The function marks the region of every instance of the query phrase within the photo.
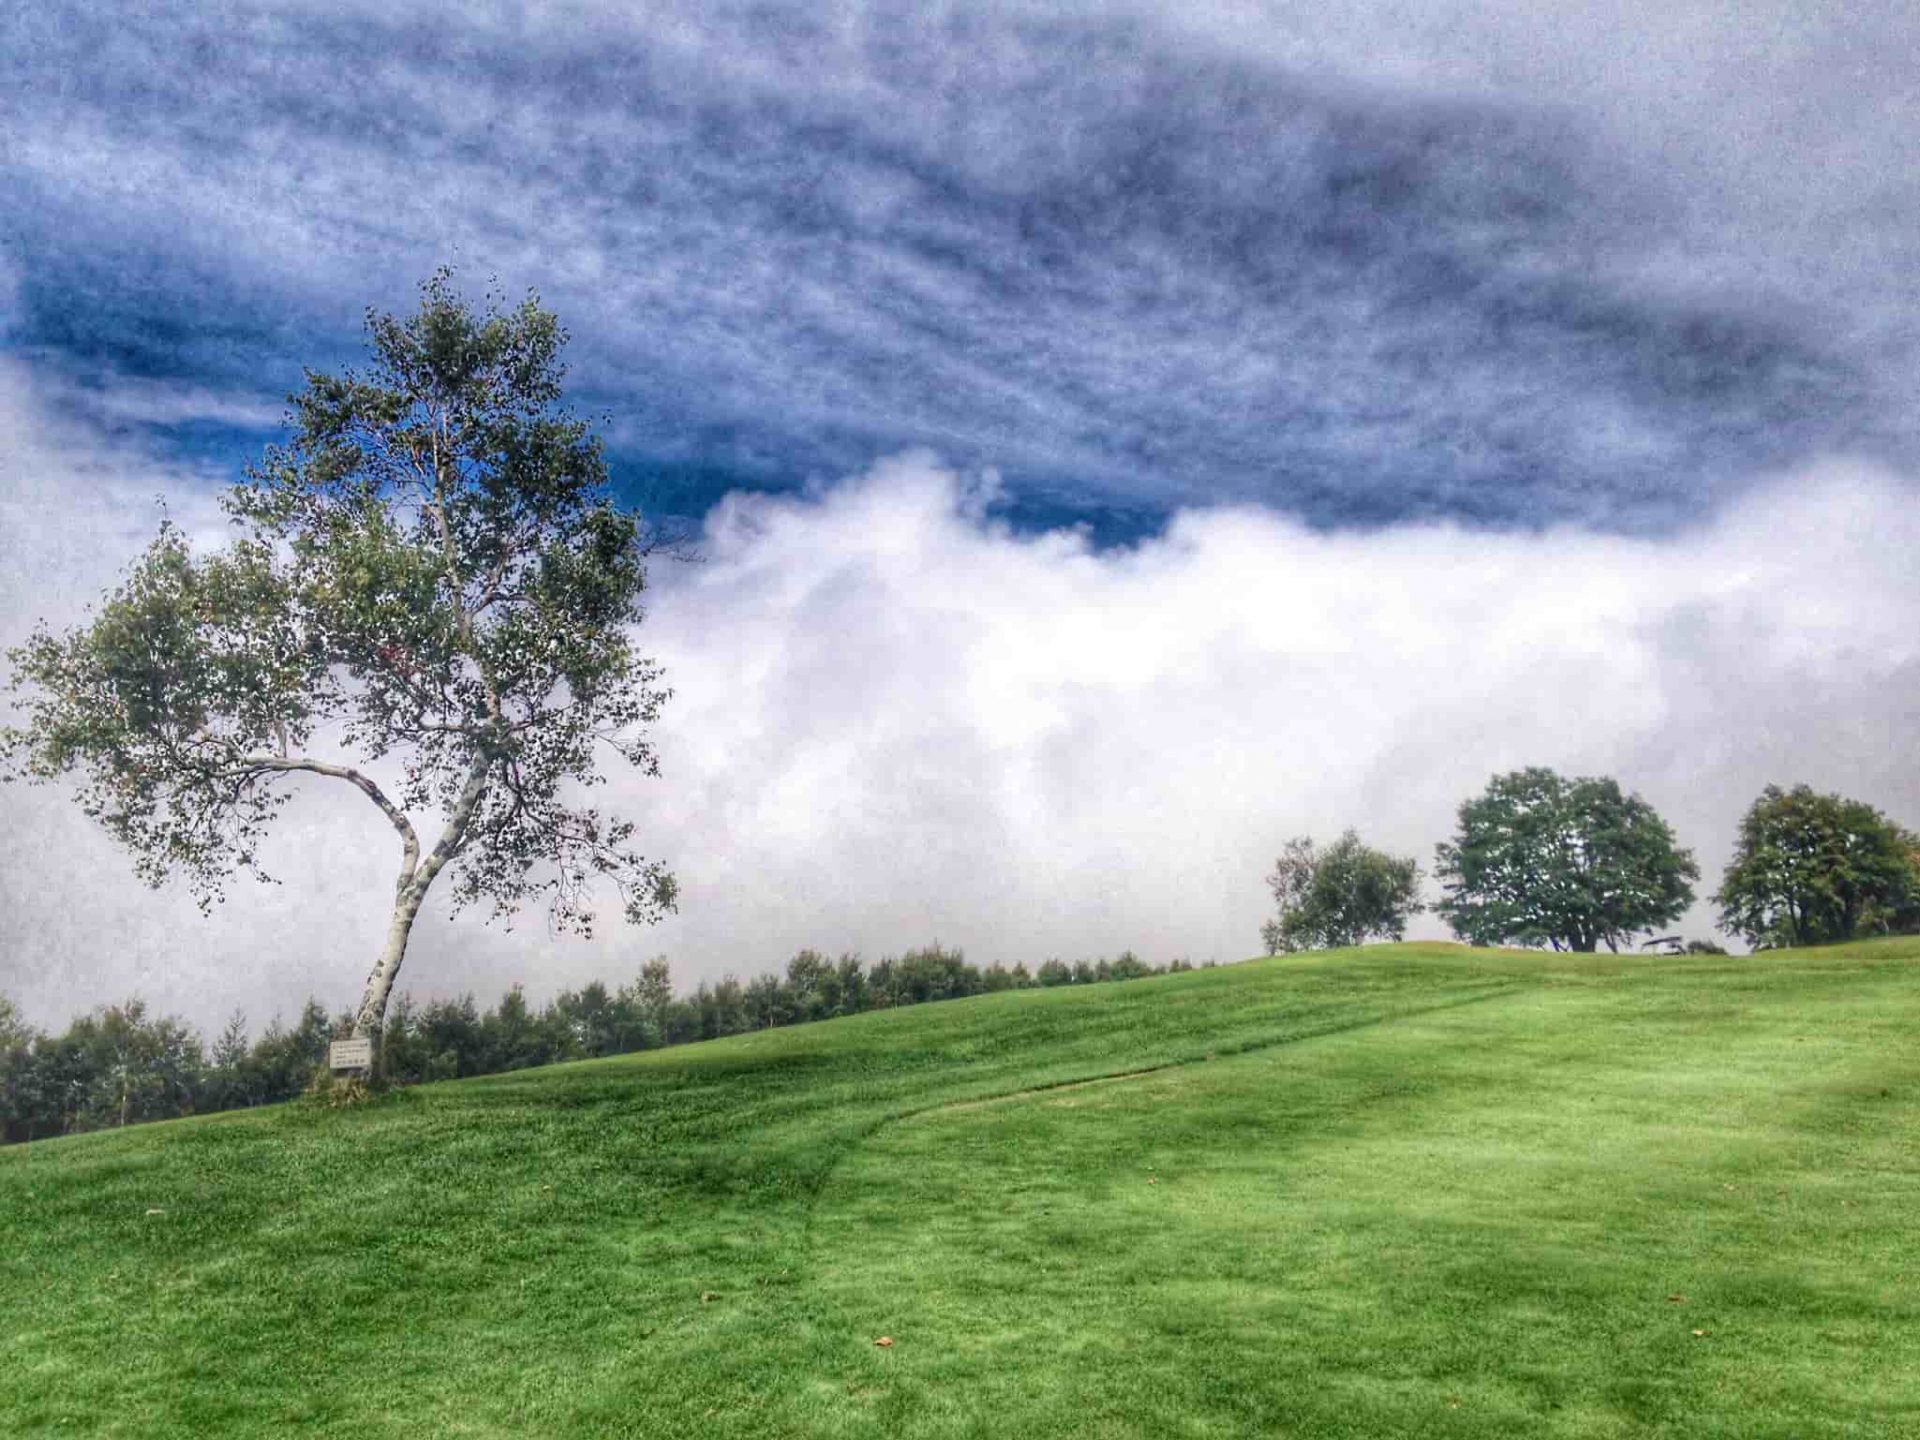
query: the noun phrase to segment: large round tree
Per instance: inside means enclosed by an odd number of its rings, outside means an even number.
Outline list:
[[[1550,769],[1536,767],[1494,777],[1483,794],[1461,805],[1457,838],[1438,847],[1436,871],[1447,895],[1435,908],[1461,938],[1475,944],[1507,943],[1592,953],[1602,943],[1615,951],[1635,933],[1674,922],[1695,899],[1690,884],[1700,873],[1690,852],[1677,846],[1672,831],[1648,803],[1605,777],[1564,778]]]
[[[666,697],[656,667],[632,648],[648,549],[639,519],[613,504],[599,441],[561,405],[563,329],[536,301],[475,311],[456,294],[444,270],[425,284],[415,314],[368,316],[373,361],[365,372],[313,373],[292,403],[290,443],[270,451],[223,500],[240,533],[225,549],[201,557],[168,525],[86,624],[60,635],[43,628],[11,655],[26,722],[4,734],[8,768],[42,781],[76,774],[81,804],[132,852],[137,873],[154,885],[179,871],[206,907],[237,870],[258,870],[258,844],[298,778],[350,785],[366,797],[399,841],[389,923],[356,1012],[355,1032],[377,1034],[420,907],[444,872],[457,905],[484,901],[499,915],[543,894],[558,925],[585,931],[593,920],[592,881],[611,881],[633,922],[655,920],[674,900],[671,874],[633,849],[634,826],[585,803],[603,748],[648,774],[657,768],[644,731]]]
[[[1757,947],[1812,944],[1848,940],[1860,934],[1920,928],[1920,841],[1867,803],[1818,792],[1803,784],[1788,790],[1769,785],[1743,816],[1735,856],[1714,899],[1721,907],[1721,926]]]

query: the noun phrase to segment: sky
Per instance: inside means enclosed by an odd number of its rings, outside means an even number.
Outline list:
[[[214,498],[271,441],[303,370],[353,363],[367,309],[402,310],[438,264],[471,290],[536,291],[571,330],[569,396],[600,427],[622,499],[696,535],[697,564],[660,563],[641,641],[669,670],[659,779],[613,781],[684,890],[672,921],[582,942],[437,915],[418,931],[403,986],[423,995],[618,980],[664,952],[681,981],[774,968],[802,944],[879,956],[938,938],[985,962],[1117,954],[1233,960],[1255,949],[1271,861],[1291,835],[1344,829],[1424,860],[1490,774],[1531,763],[1615,776],[1666,814],[1714,886],[1740,814],[1763,784],[1809,781],[1918,824],[1920,385],[1920,21],[1905,3],[1425,4],[759,4],[467,7],[456,25],[413,5],[202,5],[189,12],[14,6],[0,26],[0,642],[75,622],[168,513],[209,546],[221,539]],[[364,802],[315,789],[285,814],[278,888],[239,891],[205,920],[182,892],[150,892],[62,793],[15,785],[0,791],[0,987],[42,1024],[135,992],[200,1024],[353,999],[382,932],[390,837]]]

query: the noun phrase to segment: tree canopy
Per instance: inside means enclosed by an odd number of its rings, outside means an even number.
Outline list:
[[[93,617],[62,635],[42,627],[11,656],[27,722],[4,735],[9,767],[41,781],[78,774],[80,803],[131,851],[137,872],[154,885],[179,872],[206,906],[237,870],[259,870],[259,842],[300,778],[354,785],[396,833],[401,852],[388,933],[357,1010],[357,1028],[377,1032],[420,905],[444,870],[457,906],[483,901],[498,916],[542,895],[557,926],[587,931],[593,919],[592,882],[611,881],[630,921],[650,922],[674,904],[673,877],[634,848],[635,825],[587,803],[603,748],[645,774],[657,769],[645,731],[667,697],[658,669],[632,646],[650,545],[639,518],[613,504],[599,440],[561,404],[563,329],[537,301],[472,309],[443,270],[426,282],[413,315],[368,314],[371,367],[335,375],[310,371],[292,402],[290,442],[269,451],[223,499],[239,534],[223,551],[196,556],[179,530],[167,525]],[[431,838],[415,822],[432,814],[441,824]]]
[[[1460,806],[1456,839],[1439,845],[1436,870],[1447,895],[1435,908],[1461,938],[1475,944],[1510,943],[1592,953],[1602,943],[1615,951],[1636,932],[1674,922],[1694,900],[1691,884],[1700,874],[1691,853],[1677,846],[1670,828],[1647,802],[1605,777],[1564,778],[1550,769],[1536,767],[1493,777],[1484,793]]]
[[[1351,828],[1323,850],[1316,848],[1309,836],[1291,839],[1267,880],[1279,912],[1262,927],[1262,939],[1268,953],[1359,945],[1371,938],[1401,940],[1410,917],[1422,908],[1417,898],[1421,872],[1414,858],[1392,856],[1363,844]]]
[[[1803,783],[1788,790],[1769,785],[1743,816],[1734,857],[1714,898],[1721,909],[1721,926],[1759,948],[1851,940],[1856,934],[1920,929],[1920,839],[1869,805],[1834,794],[1819,794]]]

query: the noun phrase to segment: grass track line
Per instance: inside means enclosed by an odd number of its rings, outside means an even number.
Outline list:
[[[876,1125],[862,1137],[870,1138],[886,1125],[914,1120],[931,1114],[971,1110],[1057,1092],[1119,1083],[1219,1060],[1230,1059],[1476,1005],[1533,988],[1516,983],[1493,988],[1484,993],[1424,1006],[1316,1027],[1291,1034],[1239,1042],[1197,1055],[1081,1078],[1055,1081],[976,1098],[939,1102],[907,1110]]]
[[[937,1102],[911,1107],[883,1116],[848,1139],[816,1177],[807,1196],[801,1248],[811,1258],[818,1201],[846,1161],[890,1127],[935,1114],[972,1110],[1048,1094],[1140,1079],[1222,1059],[1241,1057],[1476,1005],[1530,991],[1537,987],[1513,981],[1490,986],[1474,995],[1290,1032],[1235,1042],[1206,1051],[1150,1065],[1022,1087],[983,1096]]]

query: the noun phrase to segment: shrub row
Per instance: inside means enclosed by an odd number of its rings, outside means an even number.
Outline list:
[[[611,989],[598,980],[535,1008],[518,985],[484,1011],[471,994],[417,1005],[406,995],[396,1000],[387,1019],[382,1056],[386,1080],[401,1084],[501,1072],[562,1061],[601,1057],[843,1015],[1013,989],[1097,983],[1193,968],[1185,959],[1157,968],[1128,952],[1113,960],[974,966],[959,951],[936,944],[868,965],[854,954],[831,959],[811,949],[798,952],[780,974],[702,982],[687,994],[675,994],[664,957],[647,961],[634,981]],[[328,1042],[351,1029],[351,1015],[334,1016],[310,999],[290,1028],[277,1019],[251,1041],[243,1017],[236,1015],[210,1047],[180,1019],[153,1016],[139,999],[78,1017],[60,1036],[36,1031],[22,1023],[14,1006],[0,996],[0,1119],[6,1143],[287,1100],[302,1093],[325,1062]]]

